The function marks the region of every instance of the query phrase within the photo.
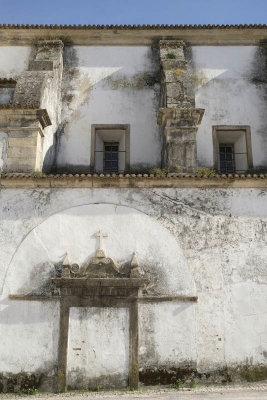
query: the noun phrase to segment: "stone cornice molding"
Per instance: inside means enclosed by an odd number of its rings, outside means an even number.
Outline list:
[[[186,46],[184,41],[182,40],[160,40],[159,42],[160,48],[164,48],[169,49],[171,48],[174,49]]]
[[[87,25],[83,26],[57,25],[13,25],[0,25],[0,45],[30,45],[34,43],[38,40],[45,40],[48,36],[53,40],[57,40],[61,39],[66,45],[152,45],[156,40],[167,39],[173,39],[184,40],[187,45],[254,45],[266,43],[267,37],[267,25],[146,25],[140,26],[132,25]]]
[[[217,175],[213,177],[201,177],[197,175],[181,174],[169,174],[165,176],[146,174],[122,174],[118,175],[102,174],[65,174],[33,176],[32,174],[13,174],[9,173],[0,175],[0,187],[9,189],[18,188],[35,189],[40,188],[137,188],[141,189],[150,188],[243,188],[263,188],[267,189],[267,174],[253,174]]]
[[[63,49],[64,45],[62,41],[63,40],[39,40],[37,43],[37,47],[44,50],[48,50],[52,48],[59,48]]]
[[[8,130],[19,130],[24,127],[20,124],[20,126],[12,126],[12,121],[18,121],[21,119],[29,121],[39,121],[43,129],[44,128],[51,125],[51,121],[46,109],[42,109],[31,107],[24,106],[20,104],[18,105],[6,105],[0,106],[0,130],[1,128],[5,129],[5,125]],[[29,126],[26,127],[29,129]]]
[[[17,81],[15,79],[11,78],[7,79],[8,78],[0,78],[0,87],[9,88],[14,88],[16,85]]]

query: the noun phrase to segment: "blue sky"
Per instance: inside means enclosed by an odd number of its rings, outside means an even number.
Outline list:
[[[0,0],[0,23],[31,24],[244,24],[248,23],[259,24],[267,23],[267,0]]]

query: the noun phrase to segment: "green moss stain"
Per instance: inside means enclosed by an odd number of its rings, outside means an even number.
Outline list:
[[[236,377],[248,382],[255,382],[265,380],[267,379],[267,365],[257,365],[255,366],[251,365],[247,365],[245,366],[237,367],[236,369],[232,369],[229,371],[230,375],[234,378]]]
[[[176,55],[174,53],[170,52],[168,54],[167,52],[166,58],[169,59],[175,59],[176,57]]]
[[[154,86],[155,84],[160,83],[160,78],[159,74],[153,75],[154,74],[144,73],[138,73],[129,78],[123,75],[117,77],[111,76],[107,77],[104,81],[107,86],[113,90],[115,90],[127,88],[140,90],[141,89],[150,88]]]
[[[173,69],[172,72],[173,75],[177,77],[181,76],[184,72],[184,70],[180,69]]]
[[[0,374],[0,392],[5,392],[3,393],[9,392],[27,394],[36,394],[38,390],[37,389],[40,385],[43,375],[39,374],[29,373],[23,373],[15,374],[8,373],[4,374]]]

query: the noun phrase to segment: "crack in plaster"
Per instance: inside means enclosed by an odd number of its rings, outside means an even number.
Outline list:
[[[207,216],[212,216],[211,214],[194,208],[189,206],[182,202],[174,199],[169,196],[166,194],[162,195],[152,190],[151,192],[159,197],[170,201],[175,204],[180,205],[186,209],[193,211],[199,214],[201,214]]]

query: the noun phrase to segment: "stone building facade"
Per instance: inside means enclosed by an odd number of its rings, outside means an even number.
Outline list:
[[[136,387],[140,384],[175,383],[179,379],[184,381],[227,382],[235,380],[259,380],[267,378],[267,249],[267,130],[266,109],[267,77],[266,26],[10,26],[0,26],[0,247],[1,251],[0,264],[0,391],[16,391],[34,387],[40,390],[92,389],[110,387]]]

